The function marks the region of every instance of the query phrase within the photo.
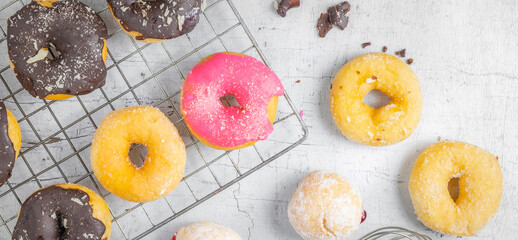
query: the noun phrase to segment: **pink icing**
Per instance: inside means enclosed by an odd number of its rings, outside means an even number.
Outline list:
[[[215,146],[234,147],[248,142],[266,139],[273,130],[273,126],[267,116],[267,106],[272,96],[283,96],[284,90],[280,80],[275,73],[261,62],[252,57],[233,55],[226,53],[217,53],[208,60],[198,64],[191,70],[183,85],[181,105],[185,120],[196,134]],[[221,103],[220,97],[230,94],[234,96],[242,109],[235,106],[226,107]]]

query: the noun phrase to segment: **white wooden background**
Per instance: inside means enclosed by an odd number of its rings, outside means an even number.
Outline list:
[[[327,169],[338,172],[350,179],[361,193],[368,217],[351,239],[356,239],[374,229],[389,225],[397,225],[425,233],[436,239],[457,239],[457,237],[440,235],[426,228],[416,218],[408,195],[407,182],[414,160],[421,151],[439,138],[464,141],[480,146],[499,157],[504,176],[504,193],[499,212],[474,239],[515,239],[518,232],[518,226],[515,222],[518,215],[517,199],[518,165],[518,71],[518,2],[513,0],[487,1],[462,1],[448,0],[428,1],[406,0],[351,0],[352,7],[349,26],[344,32],[334,28],[325,39],[319,38],[315,27],[318,16],[340,0],[303,0],[300,8],[289,11],[287,18],[281,18],[273,11],[273,0],[233,0],[241,13],[294,102],[304,113],[303,117],[309,127],[309,138],[303,144],[279,159],[150,235],[149,239],[169,239],[178,227],[198,221],[211,221],[229,226],[234,229],[245,239],[299,239],[287,220],[286,209],[292,194],[303,177],[314,170]],[[329,85],[334,75],[342,65],[359,54],[381,50],[382,46],[387,46],[390,53],[403,48],[407,48],[407,56],[414,59],[412,67],[420,79],[424,100],[423,112],[419,126],[410,138],[394,146],[382,147],[368,147],[344,139],[332,121],[329,111]],[[128,43],[123,37],[115,36],[110,47],[113,52],[124,51]],[[19,99],[25,108],[39,107],[42,103],[21,92]],[[37,129],[43,135],[55,132],[55,126],[34,121]],[[71,108],[78,102],[71,100],[55,104],[55,109]],[[115,103],[116,108],[136,104],[130,99],[123,98]],[[86,104],[96,105],[96,94],[85,96]],[[110,204],[121,203],[113,209],[124,209],[127,203],[112,198]],[[98,0],[88,0],[98,9],[105,7],[105,2]],[[105,89],[117,90],[116,81],[111,80]],[[106,109],[94,116],[95,122],[111,110]],[[154,91],[144,103],[156,101]],[[12,84],[17,84],[13,76],[3,76]],[[372,42],[372,46],[362,49],[362,42]],[[176,76],[172,83],[176,88],[181,85]],[[37,161],[41,156],[29,156],[29,161]],[[1,208],[16,213],[17,207],[10,208]],[[139,218],[131,222],[138,228]],[[87,136],[95,130],[89,126]],[[20,113],[12,109],[15,116],[20,117]],[[139,61],[132,58],[128,65]],[[8,106],[13,106],[14,102],[7,100]],[[157,53],[156,63],[162,61]],[[20,197],[26,197],[33,188]],[[83,143],[91,140],[86,136]],[[12,182],[20,181],[13,176]],[[8,62],[2,59],[3,67]],[[56,151],[57,156],[66,156]]]
[[[457,239],[457,237],[440,235],[429,230],[416,219],[410,200],[407,187],[408,177],[417,156],[425,147],[437,141],[437,138],[464,141],[474,144],[487,150],[499,157],[504,176],[504,192],[499,212],[474,239],[515,239],[518,232],[516,221],[518,214],[517,199],[518,165],[518,75],[518,2],[513,0],[485,1],[462,1],[448,0],[430,1],[402,0],[384,1],[376,0],[350,1],[352,8],[348,27],[343,32],[333,28],[325,39],[319,39],[315,28],[317,17],[331,5],[340,2],[336,0],[302,0],[302,7],[288,11],[288,17],[282,19],[272,11],[272,0],[240,0],[235,2],[275,70],[282,79],[287,90],[298,107],[304,111],[304,118],[310,129],[309,138],[303,145],[183,217],[186,222],[209,220],[232,226],[246,239],[299,239],[287,220],[286,207],[297,184],[307,173],[319,169],[329,169],[341,173],[354,183],[362,195],[369,216],[352,239],[356,239],[371,230],[388,225],[402,226],[425,233],[436,239]],[[407,56],[415,60],[411,66],[419,77],[424,99],[423,111],[419,127],[409,139],[393,146],[383,147],[371,147],[359,145],[345,139],[333,123],[329,111],[329,85],[338,69],[349,60],[362,53],[380,50],[385,44],[391,53],[402,48],[407,48]],[[359,46],[364,42],[372,42],[372,46],[363,49]]]

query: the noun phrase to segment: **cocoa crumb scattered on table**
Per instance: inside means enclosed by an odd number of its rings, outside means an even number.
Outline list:
[[[277,0],[274,2],[278,14],[282,17],[286,17],[287,11],[291,9],[291,8],[295,8],[300,6],[300,0],[282,0],[279,2],[278,3]]]
[[[319,31],[319,36],[323,38],[332,29],[334,25],[343,30],[347,27],[349,18],[348,13],[350,10],[350,4],[346,1],[342,2],[342,3],[332,6],[328,8],[327,13],[322,13],[318,21],[317,28]]]
[[[300,83],[301,81],[302,80],[297,80],[296,83]]]
[[[413,63],[413,59],[407,59],[406,62],[409,66],[410,65]]]
[[[382,51],[383,53],[387,52],[388,48],[385,46],[383,46]]]
[[[361,46],[362,48],[366,48],[366,47],[371,45],[371,42],[364,42],[366,43],[362,43]]]
[[[406,56],[406,49],[402,49],[402,50],[394,52],[396,53],[394,54],[403,58]]]
[[[337,5],[329,7],[327,11],[329,15],[330,23],[338,27],[342,30],[343,30],[347,27],[348,23],[348,14],[347,14],[350,10],[350,4],[346,1]]]
[[[327,13],[322,13],[319,19],[317,24],[317,28],[319,31],[319,36],[322,38],[324,38],[327,34],[333,27],[329,20],[329,14]]]

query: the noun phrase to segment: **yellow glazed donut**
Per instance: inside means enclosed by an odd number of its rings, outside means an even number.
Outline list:
[[[156,108],[145,106],[140,106],[116,110],[105,117],[95,133],[91,149],[91,163],[93,171],[102,185],[109,191],[123,199],[136,202],[143,202],[155,200],[166,195],[174,189],[182,179],[185,166],[186,154],[184,144],[175,127],[163,113]],[[140,167],[135,166],[131,161],[128,154],[132,143],[144,144],[148,150],[144,165]]]
[[[330,108],[334,121],[345,136],[351,140],[367,145],[378,146],[394,144],[408,138],[417,127],[422,109],[422,98],[421,91],[417,77],[407,64],[392,55],[380,53],[369,53],[355,58],[342,67],[335,77],[330,90]],[[370,91],[376,89],[391,97],[391,102],[387,105],[377,109],[363,103],[363,99]]]
[[[451,142],[447,141],[434,144],[425,149],[418,157],[411,173],[409,181],[409,191],[415,211],[419,219],[427,226],[439,232],[459,236],[472,236],[482,229],[490,218],[497,212],[502,194],[502,175],[500,166],[496,157],[484,150],[473,145],[461,142]],[[448,184],[451,178],[458,178],[459,190],[458,198],[455,202],[448,192]]]
[[[336,173],[328,171],[315,171],[305,177],[299,185],[290,202],[288,208],[288,215],[290,223],[302,238],[306,240],[343,240],[348,238],[351,234],[357,230],[362,220],[362,215],[363,209],[361,197],[356,189],[350,184],[346,178]]]
[[[209,222],[198,222],[185,227],[180,228],[177,232],[173,237],[172,240],[242,240],[242,238],[235,232],[231,229],[225,226],[216,224]]]
[[[93,191],[88,188],[79,185],[66,183],[51,186],[40,189],[29,196],[22,205],[15,228],[13,232],[13,239],[27,240],[38,239],[99,239],[106,240],[110,238],[111,232],[111,219],[108,206],[104,200]]]
[[[0,101],[0,168],[0,187],[11,177],[13,169],[21,147],[21,131],[18,123],[14,116],[7,108],[4,103]]]

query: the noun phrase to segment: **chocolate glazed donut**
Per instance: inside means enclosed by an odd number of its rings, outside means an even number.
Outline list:
[[[104,62],[106,58],[106,44],[105,40],[108,36],[107,29],[101,18],[90,8],[77,0],[35,0],[22,8],[8,19],[7,36],[8,52],[12,68],[21,84],[32,96],[52,100],[60,100],[77,95],[81,95],[89,93],[105,84],[106,72],[106,67]]]
[[[7,179],[11,176],[15,161],[16,157],[16,151],[12,142],[8,134],[8,120],[7,109],[4,103],[0,101],[0,187],[7,181]]]
[[[12,239],[17,240],[83,239],[93,239],[102,240],[109,239],[111,228],[110,217],[98,219],[94,217],[95,212],[94,208],[106,208],[98,211],[109,211],[105,202],[97,195],[87,188],[73,184],[63,184],[61,185],[56,185],[41,189],[33,193],[24,203],[20,211],[16,225],[13,232]]]
[[[203,10],[205,6],[205,0],[107,0],[108,5],[111,12],[115,19],[126,32],[135,39],[145,42],[154,43],[169,39],[175,38],[192,31],[199,21],[199,15]]]

